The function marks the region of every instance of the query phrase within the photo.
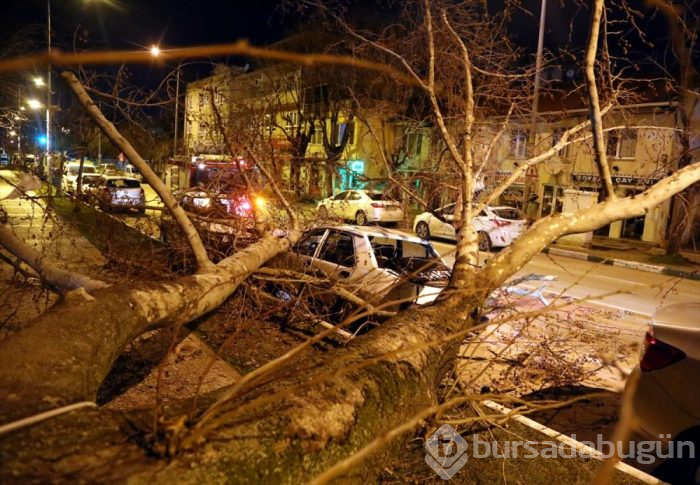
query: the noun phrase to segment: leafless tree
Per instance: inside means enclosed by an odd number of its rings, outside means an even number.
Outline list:
[[[455,173],[460,209],[456,260],[449,286],[435,305],[401,311],[367,334],[318,356],[305,351],[324,336],[336,332],[332,328],[249,373],[224,391],[199,398],[195,403],[174,403],[164,414],[134,411],[125,413],[90,408],[57,417],[0,437],[4,476],[41,480],[54,476],[56,449],[66,458],[58,468],[61,477],[89,480],[208,481],[231,475],[241,482],[305,481],[315,477],[318,484],[345,475],[351,478],[372,477],[380,460],[373,459],[426,419],[483,397],[466,392],[438,403],[439,385],[466,334],[481,328],[480,319],[487,298],[550,242],[564,235],[590,231],[619,219],[639,215],[700,180],[700,164],[688,164],[635,197],[619,197],[610,189],[594,207],[542,217],[513,244],[479,267],[478,236],[471,222],[474,214],[497,197],[527,169],[543,161],[574,140],[592,138],[599,175],[607,188],[613,187],[603,142],[603,119],[612,101],[600,101],[596,69],[605,2],[595,1],[586,53],[579,61],[585,69],[589,119],[567,130],[551,149],[526,159],[509,178],[480,199],[476,198],[478,176],[488,160],[490,141],[482,151],[475,148],[477,124],[491,114],[489,100],[503,96],[502,111],[509,114],[489,132],[494,140],[509,122],[512,110],[524,110],[522,78],[532,71],[511,74],[512,49],[496,48],[503,20],[477,6],[427,1],[410,4],[405,12],[415,21],[385,37],[353,29],[337,14],[332,15],[354,41],[366,46],[366,57],[300,54],[253,48],[244,43],[173,52],[169,55],[243,54],[277,60],[369,69],[407,83],[420,92]],[[112,365],[128,344],[148,330],[185,325],[218,307],[269,259],[294,244],[300,227],[293,207],[285,198],[272,171],[263,172],[288,215],[290,235],[281,238],[265,232],[258,242],[214,264],[190,218],[134,148],[103,115],[72,72],[62,74],[84,108],[112,142],[124,152],[158,194],[188,239],[197,264],[193,274],[166,281],[136,282],[125,287],[79,284],[84,291],[73,293],[75,279],[32,263],[32,256],[0,233],[0,244],[32,267],[43,279],[71,297],[42,314],[28,328],[2,343],[0,354],[0,415],[6,423],[67,404],[89,407]],[[53,63],[81,60],[105,63],[121,54],[108,52],[102,56],[53,56]],[[234,136],[226,137],[230,152],[239,150]],[[395,40],[423,47],[407,52]],[[3,69],[17,68],[29,61],[20,58]],[[123,59],[142,60],[141,54],[122,54]]]

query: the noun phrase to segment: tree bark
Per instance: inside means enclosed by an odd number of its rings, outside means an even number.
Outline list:
[[[93,279],[87,276],[62,269],[53,263],[49,261],[39,253],[24,242],[15,236],[13,232],[5,225],[0,225],[0,245],[29,266],[38,274],[43,283],[60,293],[77,289],[82,287],[89,293],[108,287],[110,285],[102,281]]]
[[[35,412],[78,401],[94,400],[99,387],[117,357],[132,340],[147,330],[172,325],[184,324],[217,308],[245,279],[270,258],[289,247],[290,240],[267,237],[217,264],[214,271],[180,278],[170,282],[156,282],[135,284],[127,288],[115,286],[94,291],[93,299],[82,302],[69,300],[54,307],[34,321],[32,326],[2,343],[0,350],[0,416],[6,422]]]

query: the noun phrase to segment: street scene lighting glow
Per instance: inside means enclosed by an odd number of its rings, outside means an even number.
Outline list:
[[[30,109],[37,110],[35,109],[40,109],[42,106],[41,102],[40,102],[36,99],[32,98],[32,99],[27,100],[27,105],[28,105]]]
[[[160,50],[158,46],[154,45],[150,48],[150,50],[151,54],[155,57],[158,57],[160,53]]]
[[[43,87],[45,84],[44,80],[40,77],[35,77],[33,80],[35,86],[39,87]]]

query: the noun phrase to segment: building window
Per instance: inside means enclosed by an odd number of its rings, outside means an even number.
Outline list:
[[[295,111],[291,111],[283,114],[284,128],[288,135],[295,135],[296,131],[299,121],[299,113]]]
[[[342,143],[343,137],[347,131],[348,140],[347,144],[352,145],[355,143],[354,138],[355,126],[354,122],[346,122],[344,123],[338,123],[333,126],[333,131],[330,142],[335,144],[336,146],[340,146]]]
[[[526,130],[522,129],[516,129],[512,131],[511,140],[511,147],[510,156],[514,158],[525,158],[527,151],[528,135]]]
[[[563,135],[566,130],[565,128],[557,128],[553,130],[552,137],[552,147],[559,143]],[[563,158],[567,158],[569,156],[571,144],[567,144],[567,145],[560,149],[557,153],[557,155]]]
[[[405,145],[404,149],[406,154],[409,158],[414,158],[419,157],[422,151],[423,137],[423,132],[410,132],[406,134],[405,141]]]
[[[322,145],[323,143],[323,126],[317,123],[314,128],[314,131],[310,141],[311,144],[318,145]]]
[[[224,98],[223,93],[222,93],[218,91],[214,92],[214,104],[218,107],[220,107],[224,102]]]
[[[209,105],[210,103],[210,96],[209,92],[203,91],[201,91],[199,97],[199,106],[200,110]]]
[[[630,159],[635,158],[635,154],[637,138],[636,130],[626,129],[621,130],[613,130],[609,132],[607,137],[606,152],[607,156],[611,158],[624,159]]]

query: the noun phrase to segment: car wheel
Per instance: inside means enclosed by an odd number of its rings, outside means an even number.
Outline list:
[[[367,218],[366,214],[362,211],[358,211],[355,216],[355,223],[358,225],[365,225],[367,222]]]
[[[429,240],[430,236],[429,225],[425,222],[422,221],[417,224],[415,231],[417,236],[422,239],[427,240]]]
[[[318,214],[319,218],[323,219],[327,219],[329,215],[327,208],[325,206],[321,206],[318,210]]]
[[[485,232],[479,232],[478,235],[478,247],[479,251],[485,252],[489,252],[491,248],[491,241],[489,235]]]

